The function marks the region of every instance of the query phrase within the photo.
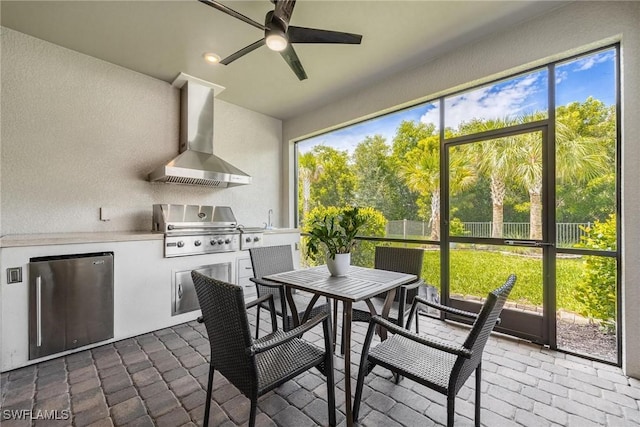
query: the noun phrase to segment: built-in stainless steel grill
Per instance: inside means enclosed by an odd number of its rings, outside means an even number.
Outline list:
[[[155,204],[153,208],[153,232],[164,232],[164,257],[172,257],[236,251],[240,249],[240,231],[237,227],[237,221],[230,207],[218,206],[184,205],[172,204]]]

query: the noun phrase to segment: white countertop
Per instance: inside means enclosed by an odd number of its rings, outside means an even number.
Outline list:
[[[292,233],[300,233],[300,229],[296,228],[274,228],[272,229],[265,229],[264,232],[266,234],[273,234]]]
[[[164,236],[162,233],[156,233],[141,231],[115,231],[113,232],[83,232],[61,233],[39,234],[11,235],[2,236],[0,239],[0,247],[19,247],[49,245],[72,244],[113,242],[128,241],[157,240],[162,240]]]
[[[0,247],[4,248],[13,247],[19,247],[70,244],[94,243],[154,240],[163,240],[164,233],[154,233],[147,231],[115,231],[113,232],[82,232],[60,233],[38,234],[8,235],[0,237]],[[264,230],[264,234],[300,233],[299,229],[295,228],[281,228]]]

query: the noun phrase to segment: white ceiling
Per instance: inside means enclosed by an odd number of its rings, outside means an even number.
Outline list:
[[[201,57],[204,52],[214,52],[224,57],[263,37],[262,31],[195,0],[158,1],[154,0],[126,1],[1,1],[1,25],[168,82],[182,72],[226,87],[219,98],[231,103],[284,120],[342,97],[354,90],[375,83],[396,72],[428,61],[448,51],[546,12],[565,2],[537,1],[361,1],[298,0],[290,24],[363,34],[362,45],[294,45],[309,78],[300,82],[277,52],[262,47],[226,66],[206,64]],[[254,1],[226,0],[226,5],[260,23],[273,5],[269,0]]]

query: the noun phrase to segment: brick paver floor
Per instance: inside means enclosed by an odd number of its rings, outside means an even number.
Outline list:
[[[203,325],[190,322],[1,374],[2,407],[0,423],[2,427],[23,426],[189,426],[202,424],[208,366],[209,345]],[[493,335],[484,352],[482,392],[482,424],[488,426],[640,426],[640,381],[625,377],[619,368],[552,351],[517,339]],[[446,424],[445,397],[406,379],[396,386],[387,370],[377,367],[367,378],[360,415],[360,426],[434,426]],[[316,371],[310,371],[260,398],[257,425],[302,427],[327,424],[326,389],[324,378]],[[250,402],[216,372],[210,426],[229,426],[247,424]],[[456,426],[473,426],[474,381],[471,377],[458,395],[456,403]],[[463,327],[421,316],[421,333],[429,332],[442,338],[460,340],[468,331]],[[345,426],[343,358],[336,356],[338,423]],[[358,322],[354,326],[354,352],[360,351],[367,325]],[[317,327],[305,337],[322,344],[321,328]],[[360,357],[357,353],[353,358],[352,373],[356,376]],[[269,322],[266,316],[261,325],[268,329]]]

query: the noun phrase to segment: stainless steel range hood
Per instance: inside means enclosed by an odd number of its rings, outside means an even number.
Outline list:
[[[149,181],[212,187],[227,187],[247,184],[251,184],[251,177],[239,169],[213,154],[214,117],[213,112],[214,97],[225,88],[181,73],[173,82],[174,86],[181,88],[180,154],[166,164],[156,169],[149,174]]]

